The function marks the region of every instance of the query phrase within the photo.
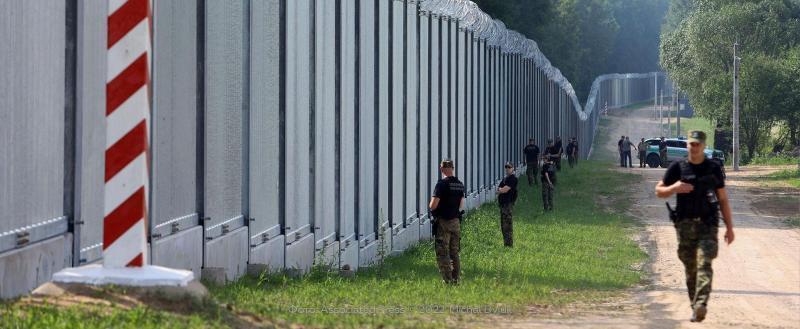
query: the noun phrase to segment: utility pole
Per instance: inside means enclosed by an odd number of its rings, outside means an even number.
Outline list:
[[[740,58],[737,57],[738,43],[737,41],[734,45],[734,54],[733,58],[734,62],[733,83],[733,165],[734,171],[739,171],[740,152],[739,147],[739,89],[739,66]]]
[[[679,99],[680,97],[680,93],[678,87],[676,86],[675,92],[676,98],[675,102],[676,102],[676,130],[677,130],[676,134],[680,136],[681,130],[680,122],[681,118],[681,111]]]
[[[658,73],[654,71],[654,106],[653,119],[656,119],[657,115],[658,99]]]
[[[672,108],[673,99],[672,94],[673,92],[671,87],[670,90],[670,102],[667,108],[667,118],[668,136],[673,137],[672,130],[671,122]]]
[[[658,91],[660,92],[657,95],[658,100],[657,104],[658,108],[659,123],[661,130],[661,136],[665,136],[664,132],[663,121],[663,114],[662,110],[663,100],[663,89]]]

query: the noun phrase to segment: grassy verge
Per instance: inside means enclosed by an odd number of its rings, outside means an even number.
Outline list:
[[[747,164],[750,165],[795,165],[800,163],[800,158],[796,157],[792,157],[787,155],[781,155],[777,156],[762,156],[756,157],[750,160]]]
[[[688,132],[692,130],[700,130],[706,133],[707,138],[706,145],[713,148],[715,140],[714,132],[714,128],[711,121],[707,119],[699,117],[695,117],[689,118],[681,117],[681,130],[679,134],[681,136],[688,136]],[[671,126],[674,132],[677,128],[676,118],[674,116],[670,125],[664,124],[665,130],[669,131],[669,127]],[[664,118],[665,123],[667,118]]]
[[[113,301],[101,303],[91,302],[73,301],[66,303],[60,303],[54,300],[40,300],[33,302],[26,300],[18,300],[0,304],[0,328],[32,328],[52,329],[93,328],[128,328],[132,329],[179,328],[230,328],[232,323],[238,322],[236,317],[225,308],[210,300],[203,303],[195,303],[203,305],[189,305],[182,311],[172,310],[165,310],[161,307],[150,306],[143,304],[133,306]],[[192,304],[191,300],[180,303]]]
[[[515,248],[503,248],[499,222],[499,211],[496,204],[488,204],[470,213],[463,226],[462,247],[462,284],[454,287],[442,284],[436,267],[432,243],[422,243],[398,257],[389,258],[380,273],[376,269],[359,272],[355,278],[345,279],[322,271],[298,280],[279,275],[261,278],[245,278],[229,286],[212,288],[213,294],[222,302],[234,304],[250,312],[269,316],[276,319],[322,327],[336,326],[355,327],[442,327],[448,319],[470,316],[452,310],[461,307],[476,308],[497,307],[519,313],[532,304],[560,305],[578,301],[587,302],[608,297],[640,281],[643,274],[631,268],[646,256],[628,236],[629,221],[619,215],[603,211],[593,200],[600,193],[621,193],[629,177],[612,172],[597,162],[582,162],[578,170],[562,170],[555,202],[556,212],[543,214],[539,189],[522,183],[521,194],[514,211],[514,230]],[[354,308],[377,308],[368,314],[335,314],[325,308],[343,306]]]
[[[775,181],[782,182],[792,187],[800,188],[800,170],[796,169],[787,169],[776,172],[772,173],[766,176],[767,181]]]
[[[159,307],[57,306],[16,302],[0,305],[0,327],[21,328],[151,328],[240,327],[230,316],[260,318],[258,323],[282,324],[293,323],[313,327],[388,327],[417,328],[462,327],[464,323],[477,318],[476,311],[511,316],[523,313],[528,305],[563,305],[575,302],[591,302],[619,295],[624,289],[640,282],[645,274],[636,267],[646,256],[629,237],[633,222],[619,214],[617,207],[608,208],[598,203],[598,196],[611,197],[624,194],[626,185],[635,181],[634,175],[612,172],[606,163],[585,161],[573,171],[565,167],[560,174],[555,199],[555,212],[543,213],[540,188],[527,186],[525,176],[520,181],[521,192],[514,211],[514,249],[503,248],[499,222],[499,211],[496,204],[487,204],[471,212],[464,222],[462,234],[462,283],[456,287],[442,284],[436,265],[432,242],[424,242],[395,257],[388,258],[382,267],[359,271],[354,278],[344,278],[319,268],[300,279],[277,274],[243,278],[229,285],[209,287],[213,298],[206,305],[184,312],[166,311]]]

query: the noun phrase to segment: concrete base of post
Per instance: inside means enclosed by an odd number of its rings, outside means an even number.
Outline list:
[[[181,287],[185,287],[194,279],[194,275],[192,271],[173,269],[159,266],[149,265],[141,267],[107,268],[99,264],[92,264],[84,266],[64,269],[58,272],[53,275],[52,282],[59,283],[73,283],[91,285],[114,285],[136,287],[170,286]]]

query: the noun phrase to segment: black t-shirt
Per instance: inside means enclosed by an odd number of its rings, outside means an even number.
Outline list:
[[[571,142],[570,142],[567,147],[567,154],[572,155],[575,150],[576,152],[577,146],[575,143]]]
[[[666,141],[660,141],[659,144],[659,151],[666,151],[667,149],[667,145]]]
[[[546,163],[542,166],[542,170],[540,175],[541,177],[541,181],[542,183],[546,183],[548,182],[546,177],[545,174],[548,174],[551,182],[555,185],[556,183],[556,173],[555,166],[551,163]]]
[[[458,218],[461,199],[465,197],[465,188],[462,182],[458,180],[455,176],[451,176],[439,180],[436,185],[433,196],[440,199],[437,208],[431,212],[436,218],[449,219]]]
[[[624,141],[624,139],[620,139],[618,142],[618,148],[621,152],[622,148],[622,145]]]
[[[703,217],[710,214],[703,214],[704,202],[708,202],[706,192],[710,189],[716,190],[725,186],[723,173],[721,167],[717,164],[706,159],[701,164],[697,165],[691,164],[687,160],[675,161],[670,164],[662,180],[664,184],[668,186],[673,184],[680,180],[693,185],[694,189],[692,192],[684,194],[677,194],[677,209],[680,218],[690,218]],[[691,171],[682,174],[681,163],[688,163],[688,167]],[[708,179],[707,175],[713,175],[713,179]],[[705,182],[700,183],[698,179]]]
[[[535,145],[529,144],[523,150],[524,153],[526,158],[526,162],[531,163],[536,162],[540,152],[539,147]]]
[[[498,200],[500,204],[506,204],[511,203],[515,201],[517,197],[517,191],[516,187],[517,187],[518,180],[516,176],[512,174],[513,175],[507,175],[501,182],[499,186],[500,188],[507,186],[511,189],[506,193],[499,195]]]
[[[546,154],[554,155],[558,155],[560,153],[558,148],[554,145],[546,148]]]
[[[558,154],[563,153],[563,145],[561,141],[557,141],[554,146],[556,150],[556,153],[554,154]]]

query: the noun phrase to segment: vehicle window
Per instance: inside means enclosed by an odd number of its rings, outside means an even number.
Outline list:
[[[677,147],[675,148],[681,147],[680,144],[680,142],[678,141],[667,140],[666,142],[668,147]]]
[[[687,148],[687,143],[684,141],[680,141],[678,142],[679,146],[677,147],[683,148]]]

